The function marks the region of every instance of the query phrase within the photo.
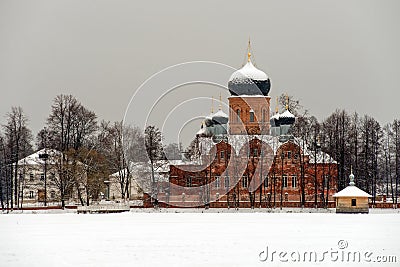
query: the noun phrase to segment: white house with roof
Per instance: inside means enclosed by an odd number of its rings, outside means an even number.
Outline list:
[[[59,184],[60,181],[58,171],[59,173],[59,161],[62,154],[59,150],[44,148],[18,161],[18,179],[21,190],[20,191],[20,201],[25,204],[37,204],[58,205],[61,200],[61,196]],[[72,185],[68,188],[66,196],[63,197],[66,202],[78,203],[78,199],[77,186],[80,186],[78,180],[69,183]],[[86,198],[84,190],[81,190],[81,198]],[[81,176],[85,176],[84,169],[83,167]],[[78,165],[83,163],[78,162]]]
[[[62,152],[52,149],[42,149],[18,161],[18,179],[22,190],[19,197],[25,203],[44,203],[44,201],[49,202],[58,202],[60,199],[59,191],[55,183],[56,172],[54,168],[54,157]],[[45,186],[45,177],[46,179],[46,189]]]

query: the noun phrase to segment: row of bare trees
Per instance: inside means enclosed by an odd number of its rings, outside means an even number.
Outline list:
[[[117,176],[122,198],[129,198],[131,162],[150,162],[150,175],[146,178],[150,184],[155,182],[155,171],[158,159],[180,159],[180,148],[176,143],[163,148],[161,132],[155,126],[149,126],[143,131],[137,127],[124,125],[120,122],[98,121],[96,114],[88,109],[72,95],[57,95],[54,100],[44,128],[36,135],[36,150],[44,148],[53,149],[61,152],[63,156],[58,162],[56,185],[63,201],[74,187],[77,191],[82,205],[88,205],[91,199],[96,199],[105,186],[104,182],[111,173],[119,172]],[[400,121],[396,120],[382,127],[373,117],[366,115],[350,114],[343,110],[337,110],[321,122],[307,112],[293,97],[289,97],[289,109],[298,118],[292,133],[304,141],[302,145],[315,152],[319,149],[331,155],[337,164],[339,190],[347,185],[351,167],[356,177],[357,185],[374,196],[373,201],[379,195],[384,195],[397,204],[400,169]],[[18,161],[33,152],[33,137],[28,125],[28,118],[21,107],[12,107],[10,112],[6,114],[6,121],[0,131],[0,200],[2,208],[13,208],[22,206],[22,189],[24,184],[18,171]],[[72,173],[70,165],[80,163],[86,169],[76,168]],[[287,98],[282,95],[280,99],[281,106],[286,106]],[[195,152],[192,145],[186,153],[188,158]],[[315,189],[324,185],[318,185],[315,176]],[[319,198],[316,193],[315,202]]]
[[[51,177],[61,196],[61,203],[63,208],[72,191],[77,192],[79,200],[82,205],[89,205],[92,200],[96,200],[105,187],[105,183],[109,178],[110,173],[118,173],[116,177],[122,199],[129,199],[130,189],[131,162],[146,162],[150,159],[150,166],[155,166],[155,161],[167,157],[175,159],[180,156],[178,146],[174,144],[168,145],[163,153],[162,139],[160,131],[154,126],[148,126],[145,132],[136,126],[124,125],[122,121],[117,122],[99,121],[95,113],[87,108],[73,95],[56,95],[53,101],[50,113],[43,128],[38,133],[36,137],[36,150],[57,151],[61,152],[48,160],[48,171],[56,174]],[[0,200],[2,209],[11,209],[22,207],[24,180],[18,161],[34,152],[32,133],[28,126],[28,117],[23,111],[21,107],[12,107],[10,112],[6,114],[6,122],[2,127],[0,133]],[[147,179],[154,182],[154,174]]]
[[[28,155],[32,152],[32,134],[27,125],[27,117],[24,113],[21,107],[12,107],[10,112],[6,113],[6,123],[2,127],[3,132],[0,132],[0,200],[2,209],[6,208],[13,208],[14,206],[18,207],[20,204],[20,194],[22,185],[20,179],[17,179],[18,175],[18,159],[22,158]]]
[[[289,97],[289,110],[296,115],[296,123],[293,130],[294,135],[305,141],[306,146],[310,149],[311,155],[319,149],[332,156],[337,163],[338,179],[338,191],[347,186],[348,182],[348,177],[352,169],[355,176],[357,186],[373,195],[373,202],[375,202],[378,195],[385,196],[390,199],[395,205],[397,202],[399,181],[400,175],[400,143],[399,132],[400,121],[396,120],[383,126],[371,116],[367,115],[361,116],[357,113],[350,114],[344,110],[336,110],[331,115],[321,122],[307,112],[293,97]],[[280,98],[281,105],[285,104],[286,98],[283,94]],[[315,176],[315,188],[323,186],[317,184]],[[317,201],[317,194],[314,199]]]

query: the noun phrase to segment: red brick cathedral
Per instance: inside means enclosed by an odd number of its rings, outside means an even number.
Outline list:
[[[320,150],[317,143],[313,149],[309,149],[304,141],[291,136],[291,128],[295,122],[295,117],[289,110],[287,104],[285,110],[281,113],[270,114],[270,98],[269,93],[271,86],[270,80],[266,73],[256,68],[253,64],[249,45],[248,59],[245,65],[231,75],[228,84],[230,94],[228,98],[229,104],[229,116],[223,112],[221,106],[217,112],[211,114],[205,118],[197,135],[194,151],[190,162],[179,165],[170,165],[168,182],[158,188],[155,202],[159,205],[163,205],[171,207],[218,207],[222,208],[259,207],[317,207],[330,207],[334,205],[332,196],[337,190],[337,163],[328,155]],[[145,206],[152,206],[151,199],[148,195],[145,199]]]

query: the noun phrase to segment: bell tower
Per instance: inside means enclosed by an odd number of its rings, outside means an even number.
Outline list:
[[[229,115],[229,133],[232,135],[250,134],[252,135],[269,134],[270,128],[270,96],[268,96],[270,89],[270,80],[266,74],[254,66],[251,59],[252,57],[250,40],[249,40],[247,52],[247,63],[240,69],[234,72],[231,76],[228,83],[228,87],[231,95],[228,99],[230,108]]]

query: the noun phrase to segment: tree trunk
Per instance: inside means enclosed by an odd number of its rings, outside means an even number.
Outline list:
[[[4,210],[4,203],[3,188],[3,172],[1,168],[0,169],[0,195],[1,209]]]
[[[13,174],[14,172],[13,165],[11,165],[12,167],[11,166],[10,182],[10,202],[11,210],[13,210],[13,206],[14,202],[13,203],[14,193],[14,189],[13,191],[14,185],[14,181]]]
[[[81,204],[81,206],[84,206],[85,205],[84,200],[83,200],[81,191],[79,187],[79,185],[75,186],[77,187],[77,191],[79,200]]]
[[[399,147],[399,139],[398,132],[399,124],[396,120],[395,125],[395,150],[396,148],[395,155],[395,166],[396,170],[395,171],[396,175],[395,194],[395,206],[397,209],[398,197],[398,192],[399,174],[399,152],[400,154]]]
[[[4,169],[6,170],[5,172],[6,188],[6,200],[7,214],[8,212],[10,203],[9,199],[10,195],[10,184],[9,177],[10,179],[9,172],[9,166],[8,166]]]
[[[88,187],[86,187],[86,205],[89,206],[90,204],[90,195]]]
[[[314,153],[314,161],[315,159],[314,166],[314,202],[315,208],[318,208],[318,190],[317,173],[317,150],[315,146]],[[316,145],[316,141],[315,139],[315,143]]]
[[[65,207],[65,195],[63,191],[61,191],[61,199],[62,209],[66,208]]]

